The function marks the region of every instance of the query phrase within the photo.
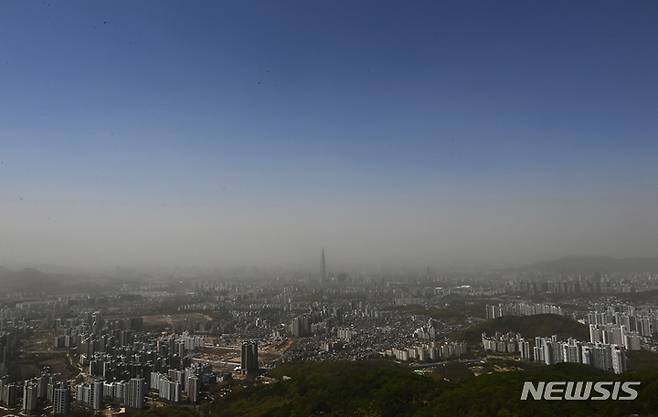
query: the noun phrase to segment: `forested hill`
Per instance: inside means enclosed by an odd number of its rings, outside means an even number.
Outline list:
[[[280,380],[284,374],[292,379],[286,381],[237,390],[228,399],[202,407],[199,411],[203,416],[234,417],[426,417],[432,416],[461,417],[581,417],[658,416],[658,369],[646,369],[639,373],[617,376],[582,365],[568,364],[533,368],[526,371],[499,373],[470,378],[467,382],[450,383],[436,376],[421,376],[404,367],[384,362],[352,362],[308,363],[288,365],[272,370],[272,375]],[[526,380],[553,380],[557,381],[638,380],[643,381],[636,401],[520,401],[521,387]],[[195,413],[178,409],[162,408],[143,412],[140,417],[192,417]]]
[[[541,314],[543,315],[521,316],[507,316],[483,322],[473,326],[460,333],[455,333],[452,338],[465,340],[471,343],[479,343],[483,332],[488,335],[492,335],[496,332],[504,333],[509,332],[520,333],[523,337],[532,338],[539,336],[545,337],[556,335],[561,338],[568,338],[572,337],[581,340],[589,340],[589,334],[586,326],[574,320],[569,317],[549,314]]]

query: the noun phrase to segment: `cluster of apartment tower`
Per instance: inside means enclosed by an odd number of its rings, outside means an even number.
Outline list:
[[[394,348],[388,349],[381,353],[383,357],[394,358],[399,361],[417,361],[421,362],[428,361],[438,361],[461,356],[465,354],[467,349],[466,343],[462,342],[440,342],[434,341],[423,345],[404,348]]]
[[[565,362],[570,363],[579,363],[593,366],[597,368],[618,373],[623,373],[627,369],[625,347],[612,344],[582,342],[572,338],[565,340],[558,340],[557,336],[545,337],[535,337],[533,341],[523,338],[519,333],[497,333],[492,336],[488,336],[483,332],[482,337],[482,345],[485,351],[504,353],[518,354],[522,360],[532,360],[548,365]]]
[[[67,415],[70,411],[70,393],[68,384],[64,381],[61,381],[59,375],[44,372],[39,377],[25,381],[21,384],[8,381],[7,377],[0,378],[0,401],[5,407],[12,408],[20,406],[22,407],[23,414],[30,415],[38,411],[41,404],[48,404],[52,405],[53,414],[58,415]]]
[[[504,304],[491,305],[485,305],[485,314],[487,319],[494,319],[506,316],[527,316],[545,314],[563,315],[562,307],[549,304],[529,303],[510,303]]]

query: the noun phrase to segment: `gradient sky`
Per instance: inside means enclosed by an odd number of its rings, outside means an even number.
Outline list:
[[[205,267],[247,265],[311,266],[319,263],[320,247],[326,247],[330,267],[508,265],[573,254],[628,256],[658,255],[658,4],[654,1],[411,1],[43,1],[5,0],[0,3],[0,265],[44,264],[79,267],[196,265]]]

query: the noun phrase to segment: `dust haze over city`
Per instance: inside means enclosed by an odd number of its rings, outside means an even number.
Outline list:
[[[281,416],[291,415],[380,416],[448,415],[458,409],[463,416],[532,415],[658,415],[651,386],[658,378],[658,7],[654,2],[388,1],[9,1],[0,4],[0,415]],[[564,403],[522,402],[523,381],[638,381],[638,397],[618,405],[621,384],[608,401],[567,407]],[[502,403],[484,404],[494,386]],[[370,384],[359,375],[387,383]]]

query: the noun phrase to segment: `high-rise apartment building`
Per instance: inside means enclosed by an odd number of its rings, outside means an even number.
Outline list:
[[[242,343],[241,350],[241,371],[248,375],[256,375],[259,369],[258,354],[258,341],[246,341]]]
[[[69,389],[65,382],[59,382],[55,388],[53,394],[53,413],[56,415],[68,415],[70,412],[70,404]]]
[[[128,384],[125,403],[127,407],[135,409],[140,409],[144,408],[145,386],[145,382],[143,378],[132,378]]]
[[[36,410],[37,406],[38,393],[39,385],[37,381],[26,381],[24,386],[23,393],[23,403],[22,407],[23,409],[23,413],[27,415],[33,414]]]

